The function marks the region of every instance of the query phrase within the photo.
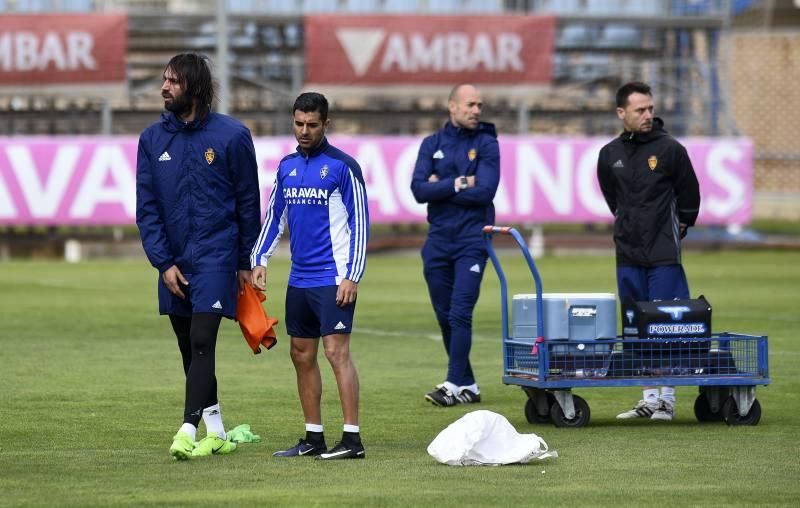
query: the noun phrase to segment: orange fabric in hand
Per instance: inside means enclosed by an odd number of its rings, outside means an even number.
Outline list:
[[[264,293],[245,283],[244,289],[239,289],[236,315],[236,319],[239,323],[243,336],[250,348],[257,354],[261,353],[260,345],[270,350],[277,342],[277,337],[273,328],[279,321],[274,318],[270,318],[261,303],[267,299]]]

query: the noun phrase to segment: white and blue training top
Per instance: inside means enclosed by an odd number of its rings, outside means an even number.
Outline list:
[[[292,265],[289,281],[290,286],[304,288],[337,285],[345,278],[357,283],[364,275],[369,227],[369,217],[366,190],[360,167],[354,159],[331,145],[324,137],[321,144],[307,155],[300,150],[287,156],[280,162],[268,205],[265,220],[250,258],[251,266],[267,266],[268,260],[275,251],[287,223],[290,233],[290,248]]]

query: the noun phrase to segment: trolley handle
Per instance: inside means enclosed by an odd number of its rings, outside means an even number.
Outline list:
[[[511,235],[512,227],[499,226],[489,225],[485,225],[482,229],[485,234],[497,233],[502,234]]]
[[[508,339],[508,327],[507,284],[505,276],[492,245],[492,234],[499,234],[510,235],[515,239],[525,258],[535,282],[537,315],[537,337],[531,354],[537,354],[539,343],[544,342],[543,334],[544,330],[543,320],[542,285],[540,277],[534,261],[521,234],[513,227],[504,226],[486,225],[483,230],[487,250],[500,280],[502,300],[501,304],[502,320],[504,337]]]

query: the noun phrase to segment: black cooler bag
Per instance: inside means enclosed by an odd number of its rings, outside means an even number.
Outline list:
[[[649,342],[649,339],[687,339],[711,337],[711,315],[712,309],[710,304],[701,294],[697,299],[636,302],[629,298],[622,302],[623,339],[641,339],[641,343],[625,343],[624,350],[640,358],[645,368],[694,368],[704,366],[708,361],[710,340],[684,340],[669,342]]]

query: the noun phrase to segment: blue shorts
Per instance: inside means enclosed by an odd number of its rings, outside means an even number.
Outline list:
[[[235,317],[238,292],[238,276],[236,272],[212,272],[210,273],[190,274],[186,273],[182,274],[190,284],[188,286],[181,284],[181,289],[186,297],[182,299],[172,294],[164,284],[163,279],[159,274],[158,281],[159,313],[188,317],[195,313],[205,313],[220,314],[225,317],[233,319]]]
[[[682,265],[677,264],[651,267],[631,266],[621,266],[617,268],[617,277],[619,296],[621,302],[627,297],[631,297],[635,301],[643,301],[685,299],[690,298],[687,279]]]
[[[338,285],[310,288],[299,288],[291,286],[287,288],[285,303],[285,320],[287,332],[291,337],[304,338],[317,338],[334,334],[351,334],[355,307],[355,302],[344,307],[336,306],[336,296]]]

